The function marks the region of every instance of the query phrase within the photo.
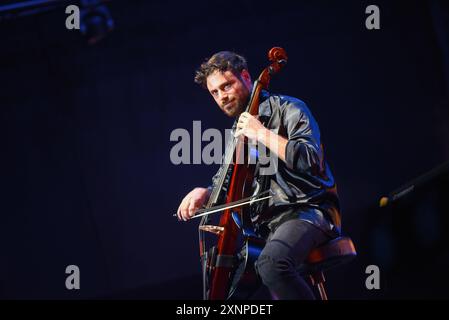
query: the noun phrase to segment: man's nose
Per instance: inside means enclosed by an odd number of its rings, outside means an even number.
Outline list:
[[[226,101],[228,98],[228,94],[225,92],[221,92],[220,90],[219,95],[219,100],[222,101]]]

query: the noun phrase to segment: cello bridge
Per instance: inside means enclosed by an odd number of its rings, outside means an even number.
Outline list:
[[[221,235],[224,231],[224,227],[211,225],[205,225],[203,226],[199,226],[199,228],[200,230],[209,232],[213,233],[217,235]]]

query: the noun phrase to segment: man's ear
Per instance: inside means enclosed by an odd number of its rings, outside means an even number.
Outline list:
[[[245,69],[244,68],[241,72],[241,76],[242,80],[246,83],[247,86],[252,86],[251,76],[250,76],[249,72]]]

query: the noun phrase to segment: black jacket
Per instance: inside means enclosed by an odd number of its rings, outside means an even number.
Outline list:
[[[339,201],[335,182],[329,166],[325,160],[323,146],[320,139],[320,131],[317,123],[305,103],[298,99],[282,95],[270,94],[264,91],[261,97],[261,102],[259,106],[259,120],[270,130],[288,139],[286,150],[286,161],[278,160],[271,156],[272,163],[268,163],[267,159],[262,159],[263,154],[259,153],[259,162],[267,164],[258,166],[256,184],[261,188],[257,188],[259,192],[269,188],[274,196],[266,201],[258,202],[252,206],[252,220],[255,226],[266,225],[272,230],[285,220],[297,217],[312,223],[324,231],[334,236],[340,234],[341,222]],[[221,167],[213,179],[213,183],[220,174]],[[273,164],[277,165],[273,171]]]

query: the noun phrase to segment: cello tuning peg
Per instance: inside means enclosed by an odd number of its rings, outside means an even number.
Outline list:
[[[287,60],[286,59],[282,59],[278,61],[278,63],[284,66],[287,64]]]

